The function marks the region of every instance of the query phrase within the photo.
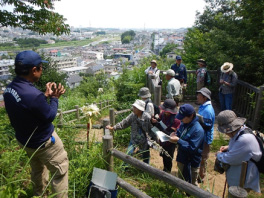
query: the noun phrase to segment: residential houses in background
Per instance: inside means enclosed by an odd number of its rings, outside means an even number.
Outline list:
[[[50,58],[50,63],[56,66],[58,71],[67,74],[67,84],[70,88],[74,88],[79,85],[82,79],[80,73],[90,75],[94,75],[100,72],[104,72],[109,78],[112,77],[117,78],[122,72],[122,65],[127,64],[129,69],[133,69],[133,67],[137,66],[142,58],[149,56],[153,54],[158,54],[169,43],[174,43],[179,45],[179,49],[182,49],[182,46],[186,29],[174,30],[158,30],[160,31],[144,30],[136,31],[136,35],[133,41],[129,44],[122,44],[120,40],[120,36],[123,31],[118,29],[104,30],[107,34],[97,37],[96,33],[100,29],[84,29],[72,28],[69,35],[56,36],[48,34],[46,35],[39,35],[33,32],[16,28],[0,28],[0,43],[15,43],[15,38],[33,38],[45,40],[51,45],[61,41],[82,40],[89,39],[87,40],[88,44],[83,46],[51,47],[38,50],[38,52]],[[14,57],[20,51],[7,52],[9,51],[0,51],[0,90],[4,89],[3,87],[8,79],[10,79],[11,75],[9,68],[14,67]],[[167,54],[167,58],[175,58],[176,54],[172,52]],[[92,43],[88,40],[96,38]]]

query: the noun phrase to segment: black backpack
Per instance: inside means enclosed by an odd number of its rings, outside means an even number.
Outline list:
[[[249,128],[245,128],[245,130],[240,133],[235,140],[237,140],[241,135],[246,134],[250,134],[254,135],[257,140],[261,150],[262,154],[262,155],[259,161],[257,163],[255,160],[251,159],[250,160],[255,163],[257,167],[259,172],[262,173],[264,173],[264,150],[263,145],[264,141],[262,137],[261,137],[259,132],[258,131],[254,131],[254,132],[250,129]]]
[[[206,86],[207,85],[211,85],[212,81],[211,77],[207,70],[206,71],[204,81],[204,85]]]
[[[154,116],[158,114],[159,116],[160,112],[160,108],[158,106],[151,102],[153,104],[154,108]],[[145,105],[145,111],[147,107],[147,104],[151,101],[147,101]]]

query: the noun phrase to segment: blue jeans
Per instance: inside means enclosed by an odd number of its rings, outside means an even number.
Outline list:
[[[147,163],[148,164],[149,164],[150,154],[149,148],[148,146],[146,150],[140,150],[139,153],[140,153],[142,158],[143,158],[143,162]],[[127,149],[127,155],[128,155],[132,156],[134,152],[135,148],[135,144],[134,146],[131,141],[130,141],[129,145]]]
[[[221,111],[226,110],[232,110],[232,104],[233,94],[222,94],[220,91],[219,93],[219,98],[221,107]]]

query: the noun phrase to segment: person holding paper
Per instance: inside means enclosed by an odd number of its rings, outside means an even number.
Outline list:
[[[180,125],[180,121],[174,116],[177,114],[177,110],[176,103],[173,99],[166,99],[162,105],[160,105],[161,112],[158,120],[153,118],[152,119],[152,123],[161,131],[168,135],[172,134],[171,133],[171,132],[175,132],[179,127]],[[170,173],[171,171],[172,166],[172,162],[175,150],[175,144],[168,141],[164,142],[161,141],[160,144],[165,151],[170,155],[170,157],[166,156],[164,152],[160,154],[162,156],[163,160],[163,164],[164,166],[163,171],[168,172]]]
[[[197,103],[201,105],[200,106],[198,112],[203,118],[203,122],[200,122],[200,123],[204,130],[205,131],[204,142],[203,150],[202,155],[202,160],[200,166],[200,170],[199,175],[198,182],[203,182],[206,173],[207,159],[209,158],[210,146],[213,140],[214,132],[215,113],[211,102],[211,91],[208,89],[204,87],[196,92],[197,94]]]
[[[177,119],[181,120],[181,124],[179,129],[175,132],[171,133],[170,141],[178,144],[178,151],[176,159],[178,168],[178,177],[187,181],[188,182],[198,186],[197,178],[198,178],[200,162],[201,162],[201,154],[203,149],[204,135],[204,131],[197,118],[196,113],[193,106],[189,104],[185,104],[180,107],[179,112],[176,117]]]

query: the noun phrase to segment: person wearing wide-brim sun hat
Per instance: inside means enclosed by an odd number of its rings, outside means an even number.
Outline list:
[[[147,75],[151,75],[155,80],[155,85],[158,85],[160,81],[160,76],[159,78],[160,74],[160,71],[157,67],[157,61],[155,60],[153,60],[150,62],[151,66],[146,69],[145,72]]]
[[[222,112],[224,110],[232,110],[232,106],[234,89],[237,83],[237,79],[238,79],[237,75],[233,70],[233,64],[228,62],[225,62],[221,67],[221,74],[219,83],[221,84],[220,88],[219,89],[219,98]]]
[[[162,131],[168,135],[169,135],[173,132],[177,132],[176,131],[179,127],[181,122],[175,117],[177,113],[177,109],[176,102],[172,99],[166,99],[162,105],[160,105],[160,107],[161,111],[158,119],[152,118],[152,122],[154,126],[155,126],[161,131]],[[168,142],[161,142],[160,144],[165,151],[170,155],[168,156],[164,153],[160,153],[163,159],[163,167],[164,165],[163,171],[171,173],[172,163],[176,145],[174,143]],[[161,124],[163,123],[164,125]]]
[[[131,126],[131,132],[129,145],[127,150],[127,154],[132,156],[137,147],[138,148],[142,154],[143,161],[146,163],[149,163],[150,155],[149,147],[148,142],[148,136],[155,138],[155,136],[151,131],[151,117],[149,113],[145,112],[145,102],[142,100],[137,100],[132,104],[133,110],[134,111],[130,114],[120,122],[113,126],[108,125],[106,128],[112,130],[121,130],[127,128]]]
[[[148,88],[147,87],[144,87],[140,88],[138,95],[146,104],[145,107],[145,112],[149,113],[152,116],[150,117],[154,117],[154,107],[153,103],[151,99],[151,94]]]
[[[246,118],[237,117],[233,111],[229,110],[226,110],[219,113],[217,117],[218,126],[218,130],[222,133],[226,134],[230,138],[228,146],[221,146],[219,150],[216,155],[219,161],[224,164],[229,164],[230,166],[226,171],[227,182],[229,186],[239,186],[240,181],[240,177],[242,162],[244,161],[248,162],[245,181],[244,186],[245,189],[251,189],[257,192],[260,192],[259,176],[259,172],[257,167],[251,159],[255,161],[259,161],[262,155],[261,148],[260,150],[259,144],[256,138],[252,133],[251,129],[245,126]]]

